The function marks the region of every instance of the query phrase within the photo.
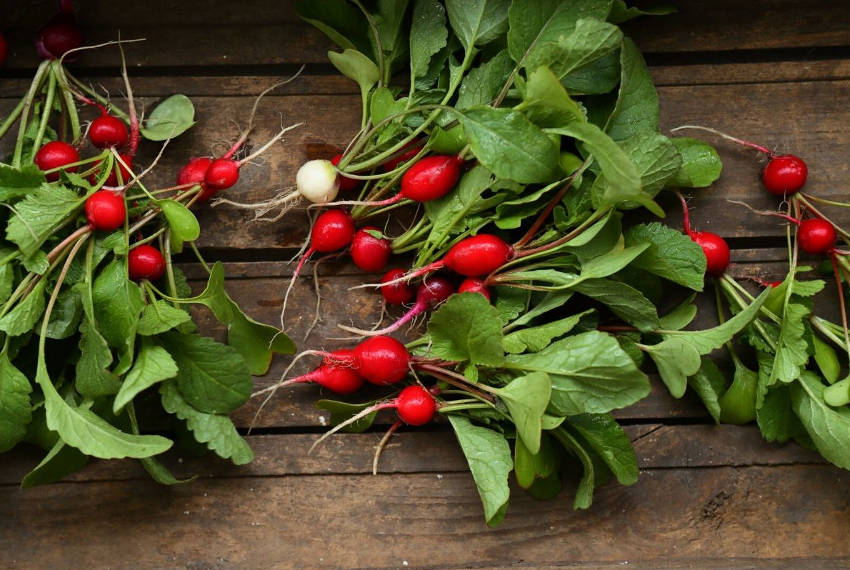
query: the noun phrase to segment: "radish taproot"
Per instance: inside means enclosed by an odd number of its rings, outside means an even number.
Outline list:
[[[104,108],[103,114],[92,121],[88,133],[89,139],[93,146],[100,149],[121,147],[127,144],[129,138],[129,134],[126,126],[123,121],[107,113]]]
[[[45,175],[47,180],[52,182],[59,180],[59,172],[55,170],[80,161],[79,152],[71,145],[65,142],[59,141],[52,141],[45,144],[39,149],[34,158],[34,162],[39,169],[43,171],[55,171],[49,172]],[[77,164],[63,169],[69,172],[76,172],[78,168]]]

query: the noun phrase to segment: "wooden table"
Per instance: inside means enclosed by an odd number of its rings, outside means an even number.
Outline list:
[[[16,483],[38,460],[38,451],[21,448],[0,457],[0,566],[6,568],[269,567],[442,567],[567,566],[650,568],[829,568],[850,565],[850,475],[795,446],[764,444],[755,427],[714,426],[694,397],[673,401],[656,381],[651,397],[617,414],[634,441],[641,468],[640,481],[628,488],[610,484],[599,490],[589,511],[573,512],[569,493],[552,502],[538,502],[516,489],[505,522],[496,530],[485,527],[477,494],[453,438],[444,426],[400,432],[383,454],[379,476],[370,474],[372,451],[382,432],[336,436],[310,456],[305,452],[327,421],[312,405],[320,391],[307,385],[286,390],[265,409],[249,439],[258,459],[241,469],[210,459],[180,458],[171,462],[180,472],[201,474],[194,484],[169,488],[156,486],[134,462],[95,463],[66,482],[24,491]],[[327,39],[296,18],[291,2],[164,2],[85,1],[81,14],[89,42],[145,36],[148,42],[126,49],[137,96],[148,105],[173,92],[184,92],[196,102],[198,125],[167,150],[156,181],[167,185],[188,157],[222,150],[239,132],[233,121],[245,123],[255,93],[306,63],[305,75],[267,98],[261,106],[254,142],[269,138],[281,123],[307,122],[256,166],[246,168],[234,195],[250,202],[292,183],[296,165],[342,146],[360,125],[357,88],[326,63]],[[627,28],[646,53],[661,94],[663,128],[685,123],[705,124],[803,156],[811,168],[807,189],[825,197],[845,197],[850,186],[850,50],[850,11],[843,2],[788,0],[682,2],[678,15],[636,21]],[[304,212],[294,212],[277,224],[248,223],[246,214],[225,208],[201,210],[203,250],[226,263],[231,293],[255,318],[276,323],[292,255],[306,235]],[[753,153],[719,143],[726,169],[720,182],[693,199],[695,226],[731,237],[735,274],[769,277],[783,271],[781,225],[727,206],[726,199],[742,199],[760,209],[776,206],[760,189]],[[374,320],[379,303],[375,296],[346,290],[362,278],[346,263],[323,263],[318,283],[326,299],[317,331],[298,348],[335,346],[337,317],[361,327]],[[28,39],[39,17],[31,13],[10,34],[15,47],[0,79],[0,113],[22,94],[35,61]],[[76,66],[79,74],[103,83],[118,98],[115,49],[87,53]],[[296,286],[290,319],[294,338],[300,340],[314,313],[311,280],[304,278]],[[247,428],[256,410],[253,402],[235,415],[239,427]],[[278,358],[259,388],[279,377],[289,359]],[[191,278],[202,279],[198,266],[184,266]],[[214,327],[203,314],[200,326]]]

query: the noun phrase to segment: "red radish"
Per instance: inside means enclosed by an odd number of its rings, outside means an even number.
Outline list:
[[[484,281],[477,278],[469,277],[462,282],[458,289],[458,293],[472,292],[473,293],[481,293],[489,302],[491,299],[491,295],[489,290]]]
[[[190,187],[190,185],[200,185],[201,189],[198,200],[203,201],[208,200],[211,196],[215,194],[216,190],[208,187],[205,182],[205,178],[207,171],[214,160],[206,156],[189,159],[191,160],[179,171],[177,178],[177,185],[182,186]]]
[[[385,268],[391,254],[391,246],[389,240],[383,237],[379,238],[374,236],[370,232],[380,232],[379,228],[372,226],[368,226],[358,230],[355,234],[352,240],[350,253],[353,261],[358,268],[365,272],[378,272]]]
[[[432,395],[426,389],[419,385],[412,385],[404,388],[396,399],[397,411],[399,418],[407,424],[414,426],[421,426],[433,420],[436,412],[436,403]]]
[[[382,165],[384,170],[388,172],[395,170],[400,165],[412,159],[422,150],[423,146],[417,141],[413,141],[407,145],[408,149],[396,157],[386,161]]]
[[[351,191],[355,189],[360,185],[360,181],[346,176],[342,174],[339,174],[339,190],[346,192],[347,191]],[[337,154],[330,161],[332,165],[337,166],[342,158],[343,154]]]
[[[7,57],[8,47],[7,41],[4,35],[0,32],[0,65],[2,65]]]
[[[354,350],[355,368],[368,382],[379,385],[389,385],[397,383],[405,377],[409,370],[411,357],[404,345],[396,339],[386,336],[375,336],[360,343]]]
[[[691,229],[689,211],[685,197],[678,193],[683,209],[683,224],[685,233],[696,243],[701,247],[706,258],[706,274],[713,277],[718,278],[724,274],[730,262],[730,250],[727,244],[723,238],[716,234],[711,232],[696,232]]]
[[[765,187],[769,193],[779,196],[789,196],[800,190],[807,180],[807,167],[805,162],[795,155],[787,154],[783,155],[771,156],[762,173],[762,179]]]
[[[455,290],[453,284],[446,279],[439,277],[430,277],[417,288],[416,300],[412,308],[393,324],[380,330],[368,331],[342,325],[337,325],[344,330],[365,336],[385,335],[394,332],[420,314],[444,302]]]
[[[385,273],[382,279],[382,283],[391,281],[395,281],[392,285],[381,286],[381,292],[386,303],[392,305],[402,305],[408,303],[413,299],[415,292],[413,287],[408,283],[397,280],[407,275],[405,271],[401,269],[391,269]]]
[[[128,257],[128,271],[130,279],[137,281],[146,280],[155,281],[162,277],[165,271],[165,260],[159,250],[154,247],[147,244],[143,244],[130,250]]]
[[[431,201],[442,197],[454,188],[460,176],[463,159],[458,155],[432,155],[421,159],[408,169],[402,177],[400,195],[406,198],[419,202]]]
[[[229,188],[237,183],[239,176],[240,163],[229,158],[219,158],[212,161],[205,173],[204,181],[207,187],[211,189],[215,192]]]
[[[105,231],[112,231],[117,229],[124,224],[126,213],[126,208],[123,196],[121,194],[108,190],[99,190],[88,197],[85,203],[85,211],[87,220],[93,229]]]
[[[354,356],[352,350],[343,349],[328,353],[320,366],[311,372],[285,381],[274,386],[273,390],[287,385],[299,383],[316,383],[334,392],[341,394],[350,394],[357,391],[364,384],[364,379],[354,368]]]
[[[89,129],[88,135],[91,142],[95,147],[103,149],[113,147],[120,147],[126,145],[129,137],[127,128],[122,120],[105,112],[100,116],[93,120]]]
[[[813,218],[800,221],[797,233],[797,239],[801,249],[806,253],[816,255],[830,253],[834,248],[834,244],[837,237],[836,231],[833,225],[827,221],[819,218]]]
[[[51,141],[42,146],[36,154],[34,158],[34,162],[39,169],[43,171],[53,170],[80,161],[79,154],[75,148],[69,144],[61,141]],[[52,182],[59,179],[59,171],[46,174],[47,180]],[[64,169],[69,172],[76,172],[79,167],[75,165]]]
[[[103,186],[112,187],[117,187],[125,185],[132,179],[132,174],[133,156],[122,154],[120,156],[122,160],[127,166],[125,166],[116,160],[112,170],[106,180]],[[89,183],[96,184],[98,178],[102,173],[98,171],[89,176]],[[116,165],[121,173],[121,180],[120,184],[118,178],[116,171]],[[95,168],[100,165],[102,161],[98,161],[94,163]]]
[[[44,59],[57,59],[63,56],[67,52],[82,46],[83,40],[82,33],[74,17],[68,14],[58,14],[39,30],[36,39],[36,48],[40,56]]]

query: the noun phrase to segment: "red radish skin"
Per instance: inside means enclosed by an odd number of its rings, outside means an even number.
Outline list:
[[[81,47],[83,43],[82,33],[73,16],[66,14],[58,14],[39,30],[36,39],[36,48],[39,56],[45,59],[58,59],[71,50]]]
[[[215,194],[216,190],[207,186],[205,182],[205,177],[208,170],[214,159],[207,157],[192,158],[178,173],[177,180],[177,186],[184,186],[188,188],[193,185],[197,185],[201,186],[201,191],[198,198],[199,202],[207,200]]]
[[[8,44],[6,39],[4,35],[0,32],[0,66],[4,63],[6,59],[8,51]]]
[[[342,174],[339,174],[339,191],[351,191],[357,189],[360,185],[360,181],[346,176]],[[337,166],[342,158],[343,154],[337,154],[331,159],[331,163],[335,166]]]
[[[402,390],[396,400],[397,413],[400,419],[407,424],[413,426],[419,426],[424,425],[433,420],[436,412],[436,402],[431,394],[423,387],[419,385],[411,385]]]
[[[488,287],[486,286],[484,281],[480,279],[471,277],[465,279],[458,288],[458,293],[465,293],[467,292],[478,293],[484,296],[489,302],[491,299],[491,295]]]
[[[814,255],[820,255],[829,253],[833,250],[837,235],[836,231],[833,225],[827,221],[819,218],[813,218],[800,221],[797,233],[797,239],[800,247],[804,252]]]
[[[73,146],[67,143],[60,141],[51,141],[42,146],[36,154],[33,161],[40,170],[45,171],[56,169],[66,165],[74,163],[80,160],[79,154]],[[46,174],[46,179],[51,182],[59,180],[59,171]],[[79,166],[72,166],[64,169],[69,172],[76,172]]]
[[[503,240],[497,236],[489,234],[480,234],[475,236],[462,240],[450,249],[443,260],[446,267],[463,276],[472,277],[487,275],[494,271],[514,257],[514,249]]]
[[[103,186],[112,187],[117,187],[125,185],[132,179],[132,174],[128,167],[132,170],[133,160],[133,156],[121,154],[120,157],[127,167],[116,160],[112,170],[106,180]],[[102,173],[98,171],[89,176],[89,183],[96,184],[98,178]],[[116,166],[121,169],[121,177],[123,182],[119,182],[116,170]],[[96,161],[93,166],[99,166],[102,161]]]
[[[768,192],[777,196],[789,196],[794,194],[802,188],[807,178],[807,165],[803,160],[793,154],[771,156],[762,173],[762,181]]]
[[[364,382],[364,378],[354,369],[354,356],[352,350],[343,349],[328,353],[320,366],[311,372],[286,381],[278,385],[275,389],[292,384],[301,383],[315,383],[338,394],[351,394],[360,389]]]
[[[385,336],[375,336],[360,343],[354,350],[354,356],[357,370],[368,382],[378,385],[389,385],[397,383],[408,374],[411,358],[409,353],[402,343],[391,337]]]
[[[378,238],[368,232],[380,232],[379,228],[372,226],[368,226],[358,230],[354,235],[352,240],[350,253],[353,261],[358,268],[365,272],[373,273],[381,271],[385,268],[388,262],[392,251],[390,243],[386,238]]]
[[[370,331],[341,326],[344,330],[365,336],[385,335],[394,332],[422,313],[444,302],[455,290],[454,286],[449,280],[439,277],[430,277],[417,288],[416,301],[409,311],[391,325],[380,330]]]
[[[227,189],[235,185],[239,178],[240,163],[228,158],[219,158],[212,161],[205,174],[204,183],[215,192]]]
[[[422,150],[423,146],[416,141],[410,144],[413,146],[396,157],[389,160],[383,163],[383,169],[388,172],[395,170],[400,165],[412,159]]]
[[[130,250],[128,257],[128,271],[130,279],[137,281],[146,280],[155,281],[161,278],[165,271],[165,261],[160,251],[154,247],[147,244],[143,244]]]
[[[725,240],[717,234],[710,232],[694,232],[691,227],[688,206],[684,197],[681,193],[677,193],[683,209],[683,223],[684,231],[691,239],[701,247],[706,258],[706,274],[712,277],[719,278],[724,274],[730,262],[730,250]]]
[[[113,231],[123,226],[126,214],[126,208],[123,196],[121,194],[108,190],[99,190],[88,197],[85,203],[85,212],[88,223],[94,230],[109,231]]]
[[[105,113],[93,120],[88,132],[89,139],[94,147],[103,149],[123,146],[127,144],[129,136],[126,125],[118,118]]]
[[[395,282],[395,283],[381,287],[381,294],[388,305],[402,305],[408,303],[413,299],[415,292],[414,288],[409,284],[405,282]],[[406,275],[405,271],[401,269],[391,269],[385,273],[382,279],[382,283],[392,281],[396,281]]]
[[[400,195],[406,198],[419,202],[424,202],[438,199],[444,196],[454,188],[460,176],[463,159],[456,155],[433,155],[421,159],[408,169],[402,177]]]

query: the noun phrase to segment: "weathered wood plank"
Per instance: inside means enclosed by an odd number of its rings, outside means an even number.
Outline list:
[[[825,559],[835,562],[850,558],[850,543],[843,538],[850,525],[850,487],[847,473],[827,466],[784,466],[771,467],[647,470],[634,487],[607,486],[599,490],[591,510],[574,513],[567,495],[553,502],[539,502],[517,491],[501,528],[487,531],[471,476],[460,473],[380,476],[329,476],[201,480],[190,486],[165,489],[142,481],[55,485],[25,492],[12,488],[0,488],[0,501],[6,510],[0,521],[0,559],[5,567],[60,567],[67,562],[68,544],[86,544],[74,552],[75,566],[98,566],[108,559],[112,567],[165,566],[318,567],[322,566],[371,567],[454,567],[641,562],[663,559],[670,563],[707,558]]]

